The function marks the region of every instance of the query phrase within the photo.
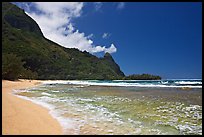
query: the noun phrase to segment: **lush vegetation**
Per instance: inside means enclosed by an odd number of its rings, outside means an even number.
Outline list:
[[[21,77],[30,77],[32,72],[32,78],[34,77],[38,79],[102,79],[120,79],[124,77],[123,73],[110,54],[105,54],[104,58],[98,58],[92,55],[87,52],[82,52],[77,49],[71,49],[65,48],[45,38],[44,37],[40,29],[35,21],[24,13],[24,11],[19,8],[11,3],[3,2],[2,5],[2,50],[3,56],[6,54],[13,54],[12,56],[20,58],[23,63],[19,63],[19,67],[23,66],[24,70],[28,70],[23,74],[19,72],[18,76],[15,76],[15,79],[21,75]],[[2,74],[3,78],[7,78],[8,73],[6,69],[2,69]],[[7,59],[3,58],[3,63],[4,65]],[[15,69],[15,66],[9,69]]]
[[[86,51],[82,52],[77,49],[71,48],[65,48],[45,38],[36,22],[31,18],[25,14],[23,10],[10,3],[4,2],[2,4],[2,57],[2,79],[15,79],[19,78],[40,79],[85,79],[83,80],[90,79],[106,80],[119,79],[161,79],[161,77],[147,74],[125,76],[110,54],[106,53],[103,58],[97,58],[96,56],[92,55]]]
[[[5,79],[9,79],[13,80],[18,79],[18,78],[20,75],[20,74],[24,68],[23,67],[23,62],[21,62],[21,59],[15,55],[13,54],[3,54],[2,59],[3,60],[2,65],[2,78]]]
[[[21,58],[16,56],[17,55],[10,53],[12,54],[3,53],[2,58],[2,78],[5,79],[11,80],[15,80],[19,78],[33,79],[37,78],[37,74],[28,69],[25,69],[23,66],[25,62],[22,62]]]
[[[148,74],[140,74],[142,75],[138,74],[132,74],[134,75],[130,75],[123,78],[126,80],[160,80],[161,78],[162,77],[154,75]]]

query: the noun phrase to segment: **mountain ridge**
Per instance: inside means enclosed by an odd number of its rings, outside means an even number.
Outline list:
[[[10,53],[14,54],[19,57],[21,57],[24,63],[23,67],[30,70],[38,74],[38,79],[96,79],[100,80],[109,79],[122,79],[125,75],[120,69],[119,65],[117,64],[109,53],[105,53],[104,58],[99,58],[85,51],[83,52],[76,49],[63,47],[56,43],[52,41],[45,38],[42,33],[38,25],[34,20],[24,13],[24,11],[13,4],[6,2],[2,2],[2,53]]]

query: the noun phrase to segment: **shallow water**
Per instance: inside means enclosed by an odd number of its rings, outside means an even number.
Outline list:
[[[42,105],[49,108],[51,114],[56,118],[64,128],[64,134],[127,134],[146,135],[169,134],[173,135],[186,134],[202,134],[202,88],[183,89],[179,88],[131,87],[96,86],[79,85],[69,84],[45,84],[37,87],[25,90],[19,90],[15,91],[15,94],[21,97]]]

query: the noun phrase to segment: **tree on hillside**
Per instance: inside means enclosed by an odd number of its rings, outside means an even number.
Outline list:
[[[20,57],[18,57],[14,54],[3,53],[2,56],[2,79],[13,80],[14,80],[18,79],[21,74],[21,73],[24,69],[23,64],[25,63],[23,62],[22,62]]]
[[[124,79],[129,80],[159,80],[162,78],[160,76],[148,74],[134,74],[124,77]]]

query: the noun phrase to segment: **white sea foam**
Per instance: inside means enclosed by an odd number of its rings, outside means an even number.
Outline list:
[[[94,100],[91,99],[81,98],[77,99],[80,101],[90,101],[90,102]]]
[[[12,94],[22,99],[27,100],[44,107],[48,109],[49,110],[49,114],[58,121],[63,129],[64,132],[68,130],[66,129],[74,129],[78,126],[77,125],[71,118],[65,118],[61,116],[61,114],[60,110],[56,110],[56,107],[53,105],[49,103],[46,103],[50,101],[53,102],[57,101],[59,99],[47,97],[46,96],[35,98],[34,97],[30,98],[25,96],[19,96],[21,95]]]
[[[94,105],[88,102],[90,102],[104,100],[104,101],[108,100],[110,103],[114,103],[115,100],[124,101],[128,99],[129,98],[120,98],[116,96],[110,98],[101,96],[101,97],[88,98],[86,97],[78,97],[72,96],[74,97],[51,98],[48,94],[49,93],[44,93],[45,96],[35,97],[28,97],[16,95],[18,97],[31,101],[48,109],[52,117],[57,119],[64,130],[64,134],[80,134],[80,126],[86,125],[90,123],[92,123],[96,124],[97,122],[112,123],[119,126],[125,124],[125,121],[116,113],[110,111],[106,108],[107,107]],[[101,81],[65,81],[64,84],[73,84],[69,82],[73,82],[78,86],[76,83],[80,83],[80,85],[83,83],[91,85],[92,83],[95,84],[106,84],[109,82],[98,83]],[[142,128],[142,124],[140,123],[138,124],[133,121],[134,120],[128,119],[129,122],[134,124],[137,125],[138,129],[134,133],[140,134]],[[80,118],[73,118],[63,116],[63,114],[66,114],[67,112],[76,115],[80,113]],[[197,105],[193,105],[191,106],[186,108],[186,110],[193,111],[196,109],[201,109],[203,108]],[[139,85],[143,85],[140,83],[129,83],[122,82],[118,83],[111,83],[110,82],[111,86],[114,84],[121,86],[119,84]],[[200,116],[200,114],[195,113],[195,118],[200,118],[202,121],[202,116]],[[56,102],[60,102],[62,101],[64,105],[59,107],[58,105],[55,106],[54,104],[62,104]],[[188,128],[186,128],[179,126],[178,129],[184,129],[188,130]],[[26,92],[26,90],[16,90],[16,92],[22,92],[20,91]],[[147,83],[149,84],[144,84],[145,86],[149,85],[153,86],[155,84],[151,84]],[[114,127],[113,129],[107,131],[112,133],[112,130],[114,131]],[[74,131],[74,133],[69,133],[69,131]],[[159,110],[162,108],[166,109],[168,108],[162,107]],[[201,129],[201,135],[202,133],[202,127]],[[166,85],[161,85],[164,86]]]
[[[42,81],[42,84],[68,84],[69,81],[63,80],[49,80],[45,81]]]
[[[51,96],[51,94],[44,92],[41,93],[42,95]]]
[[[50,91],[56,93],[57,93],[61,91],[55,90]]]
[[[179,84],[202,84],[202,82],[189,81],[177,81],[174,83]]]
[[[122,81],[118,83],[103,82],[99,83],[101,82],[87,81],[67,81],[67,84],[85,85],[100,86],[114,86],[129,87],[160,87],[175,88],[186,88],[184,87],[193,88],[202,88],[202,86],[199,86],[195,85],[197,86],[187,85],[184,86],[180,85],[182,86],[172,85],[167,85],[159,84],[143,83],[130,83],[122,82]],[[202,82],[201,83],[202,85]]]
[[[170,84],[168,80],[167,81],[165,80],[118,80],[108,81],[90,80],[59,80],[55,81],[55,80],[53,81],[44,81],[43,84],[68,84],[79,85],[75,87],[79,87],[81,88],[85,87],[90,86],[90,85],[95,86],[113,86],[130,87],[159,87],[176,88],[186,88],[184,87],[193,88],[202,88],[202,81],[175,81],[173,82],[174,84]],[[190,85],[185,85],[185,84],[189,84]],[[200,85],[195,85],[195,84],[199,84]],[[174,85],[176,84],[180,84],[178,85]]]
[[[12,90],[12,94],[13,93],[26,92],[30,92],[27,90],[17,89],[13,89],[15,90]]]

